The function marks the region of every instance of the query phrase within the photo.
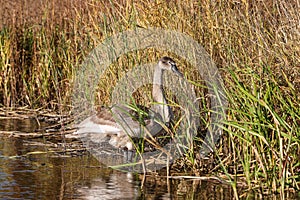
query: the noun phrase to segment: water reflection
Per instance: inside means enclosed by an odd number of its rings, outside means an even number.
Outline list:
[[[26,140],[11,138],[0,138],[0,195],[1,199],[100,199],[183,199],[202,199],[208,197],[222,197],[229,200],[232,197],[230,193],[230,188],[223,188],[217,185],[199,181],[188,181],[170,180],[168,185],[165,178],[151,177],[147,177],[143,187],[141,187],[142,175],[129,173],[125,173],[108,168],[102,165],[99,161],[89,154],[75,157],[69,156],[48,151],[45,147],[28,145]],[[38,152],[35,154],[25,154],[29,152]]]
[[[44,121],[36,120],[38,119],[28,118],[21,119],[23,118],[16,118],[8,119],[2,118],[4,119],[0,119],[0,130],[3,131],[14,131],[29,132],[33,132],[39,129],[40,129],[40,127],[48,126],[49,124]]]
[[[67,147],[63,146],[54,150],[48,143],[52,139],[47,137],[27,140],[26,139],[7,137],[7,133],[5,137],[0,135],[0,199],[138,199],[232,199],[233,197],[231,188],[227,185],[215,184],[210,182],[195,180],[167,180],[166,178],[157,176],[148,177],[142,182],[143,176],[139,174],[125,173],[111,169],[103,165],[95,158],[87,152],[79,156],[68,153]],[[0,121],[1,132],[14,130],[31,132],[41,128],[37,125],[30,126],[30,123],[25,120],[23,125],[21,121]],[[55,145],[59,144],[56,141]],[[15,126],[17,122],[18,126]]]
[[[140,193],[138,183],[135,179],[132,174],[128,173],[114,172],[115,173],[111,173],[108,177],[96,177],[96,178],[89,181],[89,184],[81,187],[77,190],[80,195],[85,199],[99,199],[100,196],[102,200],[111,199],[137,199],[140,195],[139,196]]]

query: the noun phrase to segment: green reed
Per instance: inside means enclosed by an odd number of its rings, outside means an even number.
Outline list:
[[[224,2],[216,1],[148,1],[138,2],[127,0],[120,3],[116,1],[96,1],[92,0],[84,3],[76,3],[62,15],[51,20],[47,20],[55,10],[45,10],[42,20],[2,26],[0,32],[0,105],[6,107],[48,108],[62,112],[72,110],[71,100],[74,77],[86,55],[106,38],[119,32],[137,27],[158,27],[180,31],[192,37],[203,46],[215,62],[222,74],[227,99],[229,103],[226,114],[226,119],[222,125],[223,135],[218,151],[214,154],[217,167],[211,167],[210,173],[217,175],[226,174],[237,194],[236,187],[242,182],[250,190],[259,190],[269,192],[278,192],[283,195],[287,188],[299,189],[300,176],[299,152],[300,124],[300,66],[299,6],[296,1],[265,1],[261,2],[243,1]],[[97,104],[110,105],[110,93],[120,77],[133,66],[156,61],[160,57],[171,53],[153,49],[144,49],[124,55],[111,65],[99,82]],[[184,72],[195,88],[200,100],[199,117],[201,124],[201,129],[204,133],[209,123],[209,105],[201,79],[188,63],[175,55],[170,55],[178,61],[179,69]],[[207,171],[197,156],[201,138],[196,136],[194,148],[187,155],[186,167],[200,174]],[[138,102],[148,106],[151,99],[151,89],[136,91],[134,95]],[[8,16],[3,22],[11,20]]]

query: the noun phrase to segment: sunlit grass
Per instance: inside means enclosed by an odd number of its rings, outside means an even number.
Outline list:
[[[263,191],[283,193],[287,188],[299,189],[300,157],[300,100],[300,63],[299,6],[296,1],[265,1],[261,2],[241,1],[226,2],[212,1],[147,1],[139,2],[127,0],[120,3],[116,1],[91,1],[84,3],[75,3],[71,9],[66,11],[60,19],[44,20],[55,10],[44,10],[44,16],[38,21],[2,26],[0,32],[0,105],[4,107],[13,107],[26,106],[30,108],[49,108],[63,113],[72,109],[71,100],[74,76],[85,56],[106,38],[119,32],[137,27],[146,28],[152,26],[180,31],[192,37],[203,46],[215,62],[222,73],[226,95],[229,104],[223,126],[223,138],[215,159],[220,166],[210,173],[217,174],[226,174],[235,188],[239,182],[244,182],[249,189],[258,189]],[[110,92],[118,80],[128,70],[143,63],[156,62],[162,55],[170,55],[176,59],[179,67],[194,86],[199,97],[201,129],[205,131],[209,118],[209,103],[205,93],[205,86],[198,74],[193,71],[188,62],[168,52],[164,52],[158,49],[145,49],[123,55],[104,73],[108,74],[99,81],[98,98],[97,103],[101,105],[110,105]],[[203,167],[201,161],[196,159],[200,139],[196,137],[195,150],[188,153],[186,165],[196,172]],[[147,91],[137,91],[135,97],[138,102],[148,106],[151,98],[149,87]]]

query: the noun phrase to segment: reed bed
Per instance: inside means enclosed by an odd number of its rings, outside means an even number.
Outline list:
[[[300,100],[300,13],[300,5],[297,0],[287,1],[192,1],[153,1],[149,0],[143,1],[126,0],[118,1],[61,1],[53,0],[41,3],[28,1],[24,4],[5,2],[0,9],[1,16],[0,25],[0,105],[9,109],[20,107],[56,110],[60,113],[68,113],[72,110],[71,99],[75,72],[79,69],[81,63],[89,52],[106,38],[116,33],[137,27],[157,27],[180,31],[192,37],[203,46],[215,62],[221,72],[229,105],[223,127],[224,133],[217,152],[213,154],[214,164],[206,165],[198,159],[196,151],[188,155],[184,162],[184,168],[197,174],[209,173],[220,176],[225,174],[236,192],[237,182],[243,181],[249,190],[257,190],[265,194],[279,193],[284,197],[286,190],[300,190]],[[117,81],[130,67],[143,63],[156,62],[157,58],[171,52],[163,52],[157,49],[145,49],[123,55],[109,68],[110,75],[100,80],[98,92],[98,103],[102,105],[110,105],[110,92]],[[190,80],[194,80],[199,95],[205,95],[205,90],[197,84],[202,80],[188,67],[183,68]],[[203,100],[201,107],[205,110],[198,113],[202,118],[203,128],[207,127],[209,104]],[[140,101],[149,101],[141,96],[149,96],[140,91],[134,95]],[[180,69],[188,63],[173,55],[178,60]],[[199,144],[195,138],[196,149]]]

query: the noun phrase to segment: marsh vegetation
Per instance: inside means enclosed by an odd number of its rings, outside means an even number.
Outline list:
[[[5,2],[0,8],[0,104],[4,111],[22,107],[29,109],[48,109],[68,116],[72,110],[71,100],[75,73],[80,67],[86,55],[106,38],[122,31],[137,28],[158,27],[183,32],[201,44],[213,59],[222,75],[226,97],[229,103],[223,127],[223,135],[217,150],[211,157],[212,161],[207,163],[198,159],[196,151],[188,154],[176,167],[180,166],[180,171],[199,176],[205,174],[221,177],[229,181],[238,197],[237,186],[266,193],[280,193],[283,197],[286,190],[299,191],[300,187],[300,47],[300,1],[206,1],[134,1],[130,0],[114,1],[62,1],[52,0],[42,5],[34,1],[28,1],[24,4]],[[179,70],[184,68],[186,77],[191,80],[201,100],[199,115],[201,122],[201,128],[205,131],[210,114],[209,103],[201,79],[188,62],[169,52],[151,48],[128,53],[120,57],[110,68],[99,82],[98,97],[97,101],[99,105],[110,105],[110,93],[118,80],[129,69],[143,63],[154,62],[164,55],[170,55],[177,61]],[[150,91],[136,91],[135,97],[137,101],[148,104]],[[200,139],[195,137],[195,150]]]

